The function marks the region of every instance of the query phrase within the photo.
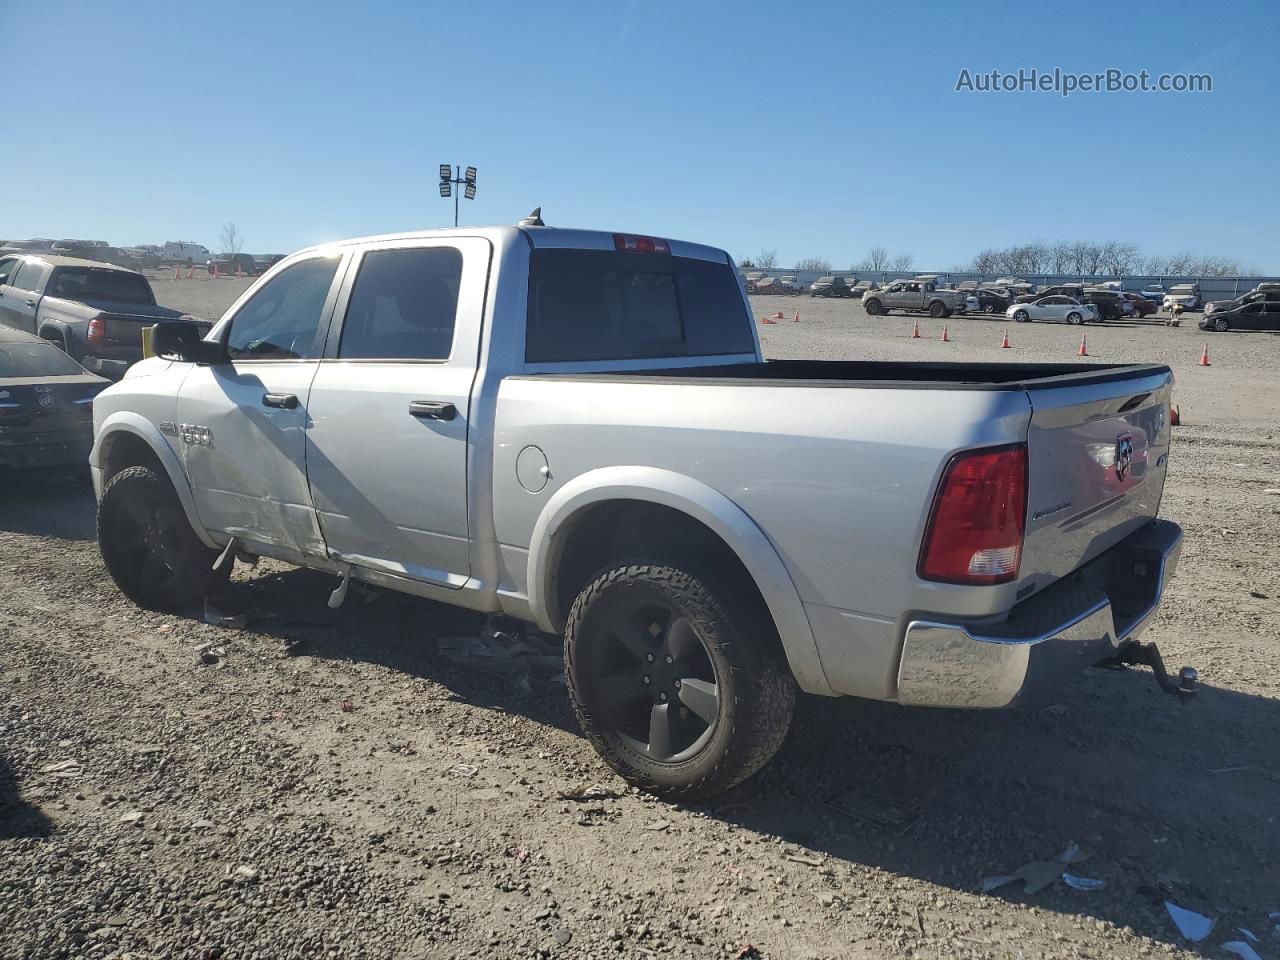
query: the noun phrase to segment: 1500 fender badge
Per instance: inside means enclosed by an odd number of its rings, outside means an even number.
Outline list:
[[[180,439],[186,444],[208,446],[212,441],[212,435],[209,427],[196,424],[182,423],[178,425]]]

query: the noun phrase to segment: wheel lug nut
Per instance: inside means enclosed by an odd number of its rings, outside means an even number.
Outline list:
[[[669,655],[668,654],[665,658],[665,662],[670,665],[671,664],[673,664],[673,657]]]
[[[681,682],[678,678],[674,682],[674,688],[678,690],[681,686]]]
[[[644,675],[642,679],[644,684],[647,685],[651,684],[651,679],[648,675]]]
[[[664,692],[659,693],[659,700],[665,703],[668,699],[668,695]]]
[[[653,653],[647,653],[646,656],[646,661],[651,663],[655,661],[655,657]]]

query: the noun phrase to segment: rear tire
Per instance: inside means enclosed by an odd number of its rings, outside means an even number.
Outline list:
[[[793,714],[796,686],[787,664],[749,604],[731,582],[710,587],[711,578],[659,563],[617,563],[600,573],[575,599],[566,626],[565,660],[567,684],[573,708],[584,733],[605,762],[629,783],[661,796],[683,800],[703,799],[728,789],[760,770],[783,744]]]
[[[229,575],[231,563],[216,571],[212,568],[219,554],[200,542],[170,481],[147,466],[132,466],[117,473],[104,488],[97,515],[97,533],[99,548],[108,571],[123,593],[140,606],[162,609],[180,608],[196,601]]]
[[[1067,320],[1069,324],[1078,325],[1083,322],[1083,318],[1081,314],[1073,311],[1067,315]]]

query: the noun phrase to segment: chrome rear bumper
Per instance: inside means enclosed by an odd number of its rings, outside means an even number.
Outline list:
[[[966,624],[916,620],[908,624],[898,674],[898,702],[911,705],[966,708],[1001,708],[1038,696],[1064,676],[1115,655],[1122,641],[1136,638],[1159,603],[1168,580],[1174,573],[1181,548],[1182,530],[1170,521],[1155,520],[1066,578],[1014,607],[1007,619],[998,623]]]

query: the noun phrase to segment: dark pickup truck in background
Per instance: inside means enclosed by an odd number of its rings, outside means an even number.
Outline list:
[[[113,265],[90,260],[41,254],[37,255],[13,255],[0,258],[0,324],[31,333],[55,344],[88,370],[118,380],[130,365],[142,358],[142,329],[163,320],[184,320],[199,328],[202,336],[210,324],[157,304],[150,284],[142,274]]]

